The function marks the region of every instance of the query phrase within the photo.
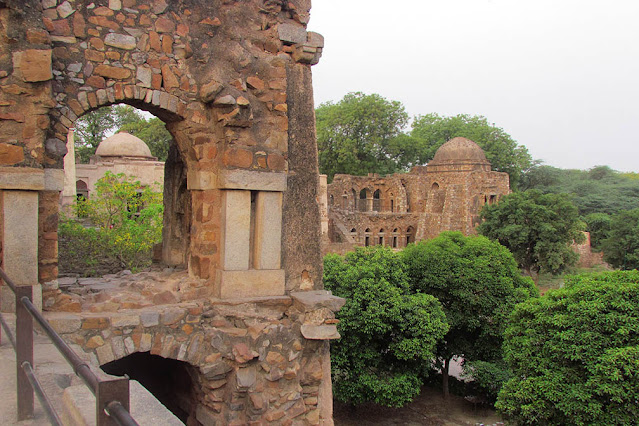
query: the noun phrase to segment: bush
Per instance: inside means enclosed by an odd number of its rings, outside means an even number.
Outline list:
[[[588,425],[592,424],[623,425],[636,424],[639,412],[639,271],[619,271],[566,277],[566,288],[550,291],[540,298],[529,300],[517,306],[511,317],[504,339],[504,354],[513,376],[502,388],[496,406],[508,419],[519,424],[542,425]]]
[[[147,187],[141,187],[140,183],[122,174],[115,175],[108,171],[96,184],[96,194],[89,200],[79,200],[75,206],[76,216],[88,218],[91,226],[84,226],[76,220],[62,216],[59,228],[61,268],[64,272],[75,272],[85,276],[127,269],[135,270],[150,264],[153,245],[161,242],[163,213],[162,194]]]
[[[435,356],[435,347],[449,329],[440,303],[432,296],[423,294],[411,294],[407,275],[399,255],[388,248],[377,247],[360,248],[344,257],[336,255],[326,255],[324,262],[324,281],[327,289],[332,290],[335,295],[346,298],[347,302],[337,316],[341,321],[338,328],[343,338],[331,344],[332,370],[335,397],[342,402],[357,404],[371,402],[392,407],[400,407],[414,399],[419,393],[421,386],[420,374]]]

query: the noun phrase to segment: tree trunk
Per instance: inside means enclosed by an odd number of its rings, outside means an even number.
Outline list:
[[[442,381],[443,395],[445,399],[448,399],[450,394],[449,393],[449,373],[450,359],[446,359],[445,358],[444,363],[442,370]]]

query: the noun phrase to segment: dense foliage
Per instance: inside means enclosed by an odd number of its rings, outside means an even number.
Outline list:
[[[419,161],[424,164],[431,160],[440,146],[454,137],[464,137],[477,143],[484,151],[494,170],[509,173],[511,186],[516,189],[522,173],[532,167],[532,158],[525,147],[517,144],[515,140],[501,128],[492,123],[482,116],[473,116],[464,114],[448,117],[441,116],[435,113],[417,116],[412,124],[411,135],[415,140],[419,148]]]
[[[623,210],[628,210],[639,208],[639,180],[631,173],[621,173],[613,170],[606,166],[598,166],[588,170],[568,170],[547,166],[537,166],[526,172],[522,180],[522,189],[537,189],[544,193],[566,193],[572,195],[572,200],[578,208],[581,215],[585,217],[593,213],[603,213],[611,215]]]
[[[515,193],[502,197],[497,204],[484,206],[480,214],[482,222],[477,229],[480,234],[496,240],[509,249],[519,264],[536,281],[540,271],[556,274],[561,272],[578,261],[578,255],[571,248],[572,242],[582,242],[584,238],[582,231],[584,225],[579,219],[577,209],[566,194],[543,194],[536,190]]]
[[[513,376],[502,389],[496,406],[510,420],[518,424],[541,425],[589,425],[593,424],[620,425],[636,424],[639,414],[639,298],[639,271],[627,271],[574,276],[566,278],[566,288],[551,291],[542,297],[525,302],[515,309],[505,334],[504,351],[506,359],[512,370]]]
[[[604,260],[614,267],[624,270],[639,269],[639,208],[634,210],[624,211],[618,213],[611,218],[607,234],[607,238],[603,241],[602,245],[604,253]]]
[[[392,173],[402,168],[399,145],[406,139],[398,139],[408,122],[408,115],[400,102],[388,100],[376,94],[368,95],[358,92],[348,94],[337,103],[328,102],[320,105],[315,111],[320,172],[328,175],[329,182],[338,173],[357,175],[364,175],[368,173],[376,173],[385,174]]]
[[[76,220],[67,218],[62,220],[59,227],[61,246],[61,259],[68,259],[73,265],[61,265],[61,269],[83,269],[83,275],[91,275],[92,271],[103,270],[99,265],[104,264],[114,267],[118,270],[139,268],[150,263],[152,247],[161,240],[163,214],[162,193],[152,191],[155,188],[141,187],[139,183],[121,174],[117,175],[107,172],[105,176],[97,182],[95,192],[90,200],[79,200],[76,206],[77,216],[86,218],[91,225],[85,226]]]
[[[337,317],[341,321],[338,327],[343,338],[331,343],[331,359],[334,395],[338,400],[354,404],[370,402],[393,407],[399,407],[409,402],[418,395],[421,387],[420,374],[435,356],[435,346],[449,329],[440,303],[431,295],[411,293],[407,275],[399,255],[388,248],[377,247],[359,248],[343,257],[336,255],[326,255],[324,262],[324,282],[326,287],[336,295],[346,298],[346,305],[338,312]]]
[[[390,101],[376,94],[368,95],[358,92],[348,94],[337,103],[328,102],[321,105],[316,109],[317,136],[320,172],[328,175],[329,183],[336,173],[359,175],[370,173],[386,174],[409,170],[412,166],[425,164],[432,159],[437,149],[445,142],[457,136],[469,138],[482,147],[495,170],[509,173],[512,186],[516,185],[522,172],[532,166],[532,160],[525,147],[519,145],[502,129],[488,122],[486,118],[479,116],[461,115],[447,117],[431,114],[416,117],[409,132],[404,131],[410,119],[402,104],[397,101]]]
[[[172,138],[161,120],[154,118],[148,120],[136,109],[127,105],[114,105],[100,108],[85,114],[76,121],[75,140],[76,163],[88,163],[89,159],[95,152],[99,144],[109,135],[118,131],[125,131],[142,139],[149,147],[153,156],[157,157],[161,162],[166,159],[170,142]]]
[[[442,304],[450,329],[443,340],[437,346],[437,363],[443,374],[444,393],[447,394],[447,379],[450,360],[455,356],[462,357],[468,361],[493,361],[501,359],[502,335],[508,315],[516,304],[538,293],[530,279],[522,276],[512,255],[505,247],[482,236],[465,236],[459,232],[444,232],[434,239],[410,245],[401,252],[413,291],[434,296]]]

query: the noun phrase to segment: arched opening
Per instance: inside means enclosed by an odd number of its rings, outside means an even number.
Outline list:
[[[392,239],[392,248],[398,248],[398,228],[394,228],[392,232],[393,232]]]
[[[89,195],[89,193],[88,186],[86,182],[82,180],[77,180],[76,183],[76,196],[78,200],[84,200],[88,199]]]
[[[431,187],[432,196],[431,200],[431,212],[439,214],[443,212],[445,201],[445,190],[441,189],[439,184],[436,181]]]
[[[333,206],[334,204],[334,196],[331,194],[329,197],[329,206]]]
[[[381,211],[381,192],[378,188],[373,194],[372,211],[377,211],[377,212]]]
[[[369,201],[372,201],[371,195],[371,191],[367,188],[365,188],[360,191],[359,196],[359,203],[358,210],[362,212],[370,211],[369,205]]]
[[[102,365],[101,369],[106,373],[117,376],[127,375],[132,379],[137,381],[150,392],[179,419],[186,424],[192,413],[194,418],[196,399],[191,372],[193,367],[185,362],[150,354],[149,352],[137,352],[122,358]]]
[[[371,245],[371,241],[370,228],[366,228],[365,231],[365,247],[367,247]]]
[[[414,229],[412,226],[409,226],[406,231],[406,245],[410,244],[415,242]]]
[[[378,236],[378,244],[380,245],[384,245],[384,230],[382,227],[379,231]]]
[[[115,177],[109,179],[109,184],[137,185],[133,199],[125,202],[125,210],[139,219],[144,229],[139,234],[149,237],[142,244],[149,247],[161,245],[169,255],[162,258],[171,266],[185,266],[189,247],[191,197],[186,184],[186,164],[167,125],[179,121],[179,116],[167,111],[163,113],[157,107],[149,106],[138,101],[135,105],[145,109],[141,110],[125,103],[113,104],[88,110],[76,120],[67,137],[68,152],[64,162],[65,181],[69,181],[71,176],[85,184],[83,188],[72,188],[76,195],[79,189],[85,197],[109,196],[108,190],[100,193],[100,181],[110,174]],[[130,265],[123,266],[124,262],[112,262],[104,256],[105,268],[95,268],[94,274],[112,273],[124,268],[131,269]],[[74,270],[67,270],[63,258],[66,243],[72,244],[68,239],[64,242],[60,234],[60,273],[74,273]],[[152,206],[156,213],[150,218],[140,218],[140,210]],[[137,267],[149,264],[154,254],[152,250],[144,250],[144,260]],[[101,224],[93,223],[87,225],[113,228],[113,224]],[[150,111],[160,114],[163,118],[152,115]],[[67,192],[66,186],[63,195]]]

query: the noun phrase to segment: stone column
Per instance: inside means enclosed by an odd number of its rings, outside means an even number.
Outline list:
[[[69,129],[67,140],[67,153],[64,158],[64,186],[62,194],[62,205],[63,207],[71,205],[75,202],[76,196],[76,170],[75,161],[74,138],[74,129]],[[71,213],[70,209],[67,213]]]

